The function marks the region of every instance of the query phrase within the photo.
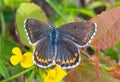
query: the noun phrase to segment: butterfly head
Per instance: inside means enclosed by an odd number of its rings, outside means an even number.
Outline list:
[[[56,28],[55,24],[53,22],[49,22],[49,24],[51,27],[52,28]]]

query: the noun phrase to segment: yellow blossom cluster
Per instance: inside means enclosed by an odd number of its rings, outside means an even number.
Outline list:
[[[44,82],[59,82],[68,74],[64,71],[66,70],[63,70],[63,69],[59,67],[55,67],[54,69],[49,69],[47,70],[47,74],[43,73],[41,74],[44,79]]]

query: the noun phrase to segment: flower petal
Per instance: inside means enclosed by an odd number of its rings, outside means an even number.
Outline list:
[[[53,69],[48,72],[48,77],[52,79],[54,79],[56,76],[56,70]]]
[[[34,65],[34,63],[32,59],[32,53],[30,52],[26,52],[23,56],[23,60],[21,62],[21,66],[25,68],[26,68],[30,67]]]
[[[22,56],[22,54],[20,48],[16,47],[15,46],[12,50],[12,53],[16,55]]]
[[[21,57],[20,59],[19,56],[14,55],[10,57],[10,61],[12,65],[16,65],[21,61]]]
[[[44,75],[43,79],[44,77],[44,82],[60,82],[67,74],[63,69],[59,67],[55,67],[54,69],[49,69],[47,75]],[[42,75],[43,77],[43,74]]]
[[[56,73],[56,77],[55,80],[59,82],[60,81],[67,75],[66,71],[59,67],[57,67],[55,68],[57,75]]]
[[[61,82],[59,81],[55,81],[55,80],[48,77],[47,76],[44,80],[44,82]]]

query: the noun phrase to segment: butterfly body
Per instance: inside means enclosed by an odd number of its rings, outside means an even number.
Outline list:
[[[54,26],[52,29],[51,27],[50,37],[52,41],[52,42],[54,45],[57,41],[58,36],[57,35],[57,30]]]
[[[88,45],[90,43],[94,36],[96,31],[96,27],[95,23],[87,22],[76,22],[65,24],[59,27],[60,28],[55,28],[55,26],[51,26],[47,23],[41,21],[37,19],[31,18],[27,18],[25,22],[25,28],[29,39],[32,44],[35,44],[35,49],[33,53],[33,59],[36,65],[40,67],[45,68],[51,67],[54,62],[57,66],[63,67],[61,68],[67,69],[75,67],[78,65],[81,59],[80,52],[79,50],[84,47]]]

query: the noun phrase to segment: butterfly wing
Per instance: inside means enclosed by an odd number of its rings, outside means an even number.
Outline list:
[[[50,28],[49,24],[48,24],[37,19],[31,18],[29,18],[25,20],[25,27],[28,37],[32,44],[36,43],[35,49],[33,55],[33,59],[35,64],[40,67],[45,68],[50,67],[52,64],[52,59],[54,56],[54,48],[53,50],[54,45],[51,44],[51,40],[50,37],[51,39],[50,32],[51,28]]]
[[[70,23],[62,25],[61,27],[57,29],[58,31],[58,36],[57,51],[56,59],[55,60],[57,65],[63,67],[61,68],[67,69],[75,67],[78,65],[79,65],[80,60],[81,58],[79,49],[84,47],[88,45],[95,34],[96,30],[96,25],[94,23],[90,22],[72,22],[74,23]]]
[[[46,23],[34,18],[27,18],[24,22],[24,26],[27,34],[30,41],[30,43],[34,44],[35,43],[40,39],[43,37],[49,32],[50,28],[49,24]]]
[[[58,31],[60,35],[68,39],[70,39],[68,40],[74,43],[74,44],[80,48],[87,46],[91,41],[93,38],[97,29],[96,28],[96,24],[91,22],[74,22],[72,23],[65,24],[59,27],[61,28],[58,28]]]
[[[78,49],[73,43],[68,40],[65,39],[67,38],[60,36],[58,36],[57,50],[57,54],[55,58],[56,64],[56,65],[60,66],[64,69],[67,69],[75,67],[78,65],[79,65],[80,59],[81,59],[79,50]]]
[[[51,66],[52,66],[52,64],[54,56],[54,46],[51,42],[50,40],[50,36],[48,35],[47,35],[41,39],[37,44],[35,49],[33,59],[36,65],[43,68],[47,68]]]

